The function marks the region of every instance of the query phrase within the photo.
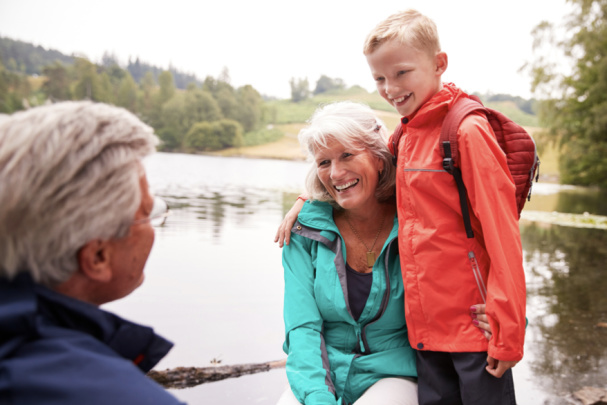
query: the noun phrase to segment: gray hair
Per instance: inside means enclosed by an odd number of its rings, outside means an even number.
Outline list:
[[[392,162],[392,155],[387,147],[388,137],[388,132],[385,125],[367,105],[346,101],[326,105],[316,110],[316,111],[308,122],[308,126],[301,130],[298,137],[301,146],[306,150],[309,161],[314,162],[314,153],[319,148],[326,148],[328,143],[334,140],[353,150],[370,152],[374,156],[380,158],[384,164],[384,169],[380,175],[375,195],[379,201],[386,201],[395,194],[395,168]],[[318,177],[316,164],[312,163],[306,179],[306,192],[311,200],[325,201],[335,204],[334,200],[323,185]]]
[[[121,238],[126,235],[141,200],[139,181],[142,174],[141,159],[155,151],[158,140],[151,127],[144,124],[134,115],[124,109],[103,104],[86,101],[82,102],[65,102],[39,107],[16,113],[0,122],[0,277],[13,278],[18,272],[28,272],[38,282],[51,287],[67,280],[77,268],[77,252],[86,242],[97,239]]]

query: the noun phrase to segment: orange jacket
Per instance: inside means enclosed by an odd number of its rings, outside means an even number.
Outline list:
[[[444,84],[442,89],[412,116],[403,118],[403,133],[398,146],[397,177],[397,195],[399,226],[399,244],[405,291],[405,309],[410,341],[413,347],[422,350],[453,352],[476,352],[487,351],[494,358],[504,361],[519,361],[523,355],[525,320],[526,290],[514,184],[508,169],[505,155],[499,146],[485,117],[481,115],[472,115],[465,118],[458,132],[460,166],[464,183],[467,188],[474,238],[470,240],[466,237],[457,188],[453,176],[442,169],[442,158],[439,146],[440,129],[448,109],[457,100],[468,95],[452,84]],[[477,266],[487,293],[486,309],[494,337],[489,342],[471,322],[469,307],[483,301],[472,266]]]

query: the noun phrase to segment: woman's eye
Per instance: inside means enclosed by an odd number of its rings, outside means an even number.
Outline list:
[[[345,158],[347,158],[353,156],[353,154],[346,152],[341,155]]]
[[[319,161],[318,164],[319,167],[324,166],[328,164],[329,164],[329,160],[321,160],[323,161]]]

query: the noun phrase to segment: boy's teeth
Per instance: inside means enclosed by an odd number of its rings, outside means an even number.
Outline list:
[[[359,180],[357,179],[350,182],[340,185],[336,185],[335,187],[338,191],[342,191],[358,183]]]
[[[411,93],[410,93],[406,95],[396,99],[393,99],[394,102],[399,103],[403,101],[411,95]]]

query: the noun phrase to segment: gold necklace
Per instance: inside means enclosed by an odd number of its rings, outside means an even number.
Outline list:
[[[374,240],[371,248],[367,247],[367,246],[351,223],[348,216],[347,212],[345,212],[345,218],[349,226],[355,235],[367,250],[366,255],[367,262],[367,266],[370,268],[374,266],[376,259],[375,252],[374,254],[373,249],[385,223],[386,215],[384,215],[381,223]]]

